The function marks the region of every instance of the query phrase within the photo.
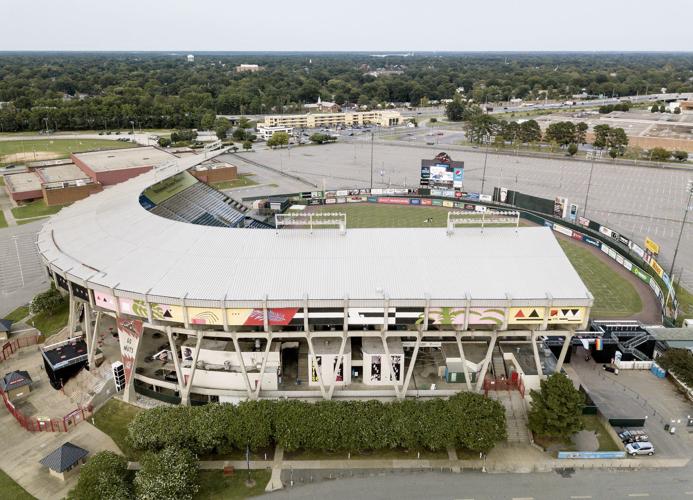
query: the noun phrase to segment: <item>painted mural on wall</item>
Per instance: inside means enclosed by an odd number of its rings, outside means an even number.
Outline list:
[[[429,322],[432,324],[447,325],[465,325],[466,308],[457,308],[441,307],[443,308],[433,309],[429,312]],[[504,310],[499,308],[478,308],[477,307],[469,309],[469,325],[502,325],[504,321]],[[424,314],[422,313],[416,323],[421,325],[424,321]]]
[[[559,308],[550,308],[548,323],[582,323],[584,318],[585,311],[585,307],[561,307]]]
[[[539,324],[543,323],[544,317],[544,307],[510,307],[509,324]]]

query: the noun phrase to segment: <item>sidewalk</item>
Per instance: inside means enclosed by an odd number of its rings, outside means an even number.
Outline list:
[[[607,459],[555,459],[529,445],[506,445],[499,445],[490,452],[485,460],[479,459],[468,460],[438,459],[402,459],[282,460],[276,451],[274,460],[250,460],[249,465],[250,469],[277,469],[281,461],[281,469],[311,470],[352,469],[434,469],[485,470],[490,473],[513,472],[523,473],[536,472],[543,472],[567,468],[596,469],[602,468],[611,469],[625,469],[685,467],[691,459],[673,459],[645,457],[641,458]],[[199,461],[200,470],[222,470],[226,467],[232,467],[243,470],[249,466],[245,460],[220,461]],[[128,466],[129,470],[137,470],[141,467],[138,462],[129,462]]]

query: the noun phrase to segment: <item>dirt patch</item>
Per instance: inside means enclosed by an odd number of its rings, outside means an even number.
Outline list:
[[[65,155],[59,153],[43,151],[32,151],[28,152],[24,152],[5,155],[0,158],[0,163],[16,163],[32,161],[40,161],[60,158]]]

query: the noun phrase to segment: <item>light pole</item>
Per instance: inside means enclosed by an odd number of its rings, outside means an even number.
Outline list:
[[[693,198],[693,180],[689,180],[686,189],[688,193],[688,197],[687,202],[685,208],[684,215],[674,254],[669,274],[670,280],[673,280],[674,267],[677,256],[678,251],[687,219],[688,212],[692,209],[691,205],[691,201]]]
[[[484,160],[484,165],[482,175],[482,181],[480,193],[483,194],[484,190],[485,180],[487,161],[489,145],[490,145],[490,134],[489,136],[488,134],[484,136],[484,140],[486,141],[486,148]]]
[[[588,203],[589,192],[590,190],[592,177],[593,173],[594,163],[594,150],[592,153],[592,158],[589,176],[588,179],[588,183],[586,192],[584,205],[583,212],[583,217],[587,218],[586,217],[586,211]]]
[[[375,132],[371,131],[371,145],[370,166],[370,188],[372,191],[373,187],[373,170],[374,148],[374,133]]]
[[[130,120],[130,123],[132,127],[133,143],[135,140],[135,132],[134,121],[132,120]]]

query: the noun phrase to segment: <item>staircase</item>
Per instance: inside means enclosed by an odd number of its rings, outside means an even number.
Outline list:
[[[530,438],[525,403],[519,392],[510,390],[512,391],[490,391],[488,395],[491,399],[495,399],[505,407],[507,434],[507,442],[510,444],[530,444]]]
[[[498,379],[502,377],[507,378],[507,375],[505,365],[503,358],[503,354],[499,346],[496,346],[493,352],[492,357],[492,368],[495,378]]]

